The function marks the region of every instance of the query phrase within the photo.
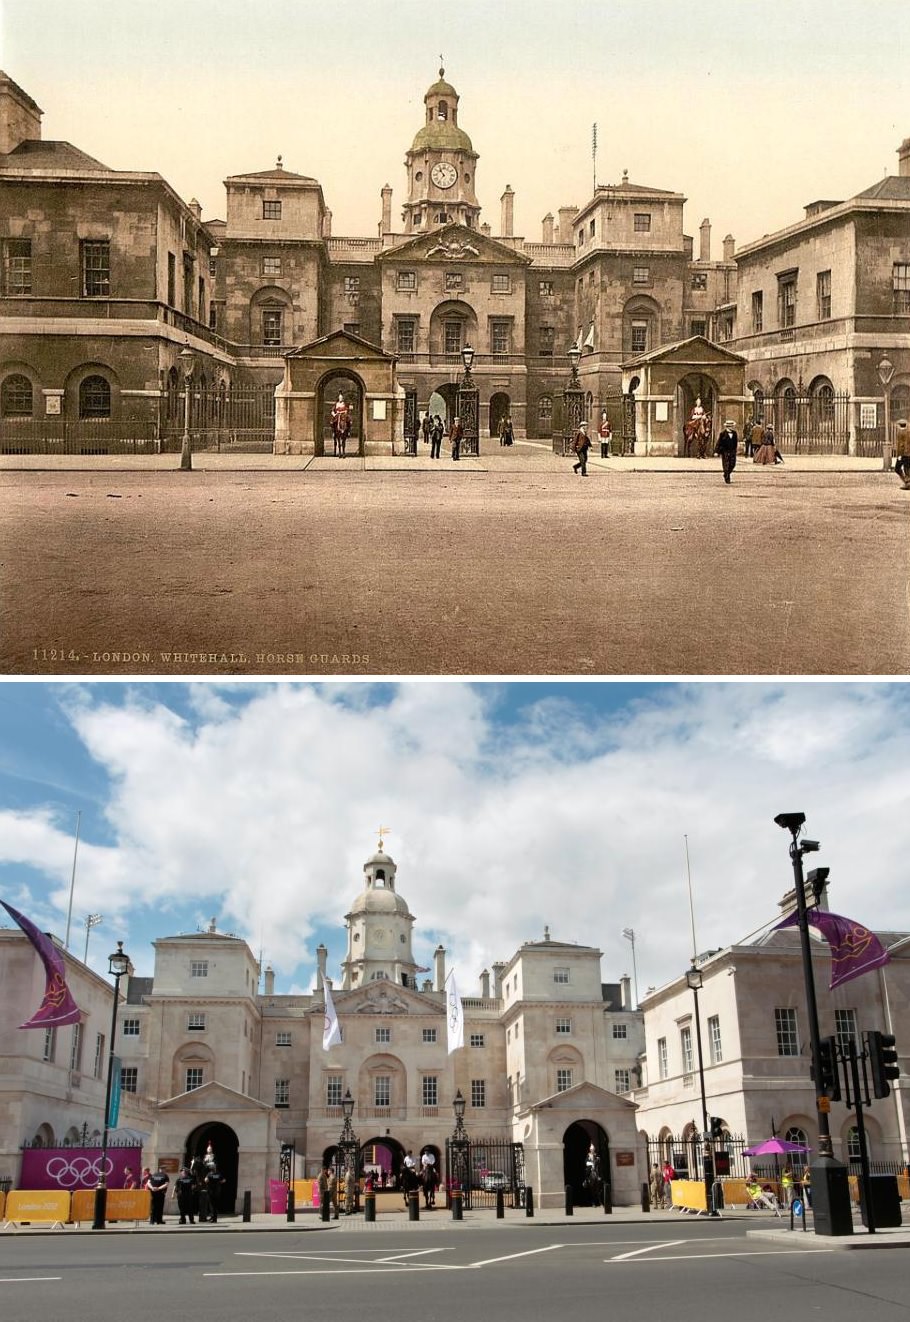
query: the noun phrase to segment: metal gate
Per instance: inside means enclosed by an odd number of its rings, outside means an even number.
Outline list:
[[[753,416],[756,421],[773,426],[778,447],[784,454],[848,454],[852,400],[846,392],[838,393],[826,388],[810,394],[789,388],[779,395],[771,396],[755,395]],[[873,448],[870,453],[881,453],[881,434],[869,440]],[[864,443],[865,433],[861,429],[857,435],[858,447]],[[865,449],[857,448],[857,453],[866,453]]]
[[[668,1159],[681,1179],[702,1179],[704,1174],[703,1161],[704,1144],[700,1134],[692,1132],[682,1137],[669,1135],[648,1139],[648,1172],[656,1163],[659,1167]],[[763,1162],[773,1162],[773,1158],[758,1158],[757,1163],[742,1154],[748,1141],[741,1136],[726,1135],[713,1141],[714,1153],[726,1152],[729,1156],[729,1176],[744,1178],[753,1170],[764,1169]]]
[[[192,452],[245,453],[272,453],[274,449],[275,427],[275,387],[271,385],[192,387],[189,392],[189,411],[188,428]],[[183,392],[167,395],[166,415],[163,421],[161,450],[169,452],[180,450],[186,424],[186,397]]]
[[[459,1186],[463,1191],[465,1209],[495,1206],[497,1191],[503,1190],[505,1206],[515,1208],[524,1206],[525,1192],[525,1174],[523,1144],[499,1138],[483,1139],[470,1138],[464,1141],[449,1138],[446,1142],[446,1190]]]

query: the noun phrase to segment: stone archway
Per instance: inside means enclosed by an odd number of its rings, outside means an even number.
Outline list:
[[[372,1137],[361,1145],[361,1167],[364,1172],[371,1170],[375,1176],[381,1172],[381,1181],[376,1188],[396,1188],[405,1154],[405,1149],[399,1141],[388,1135]]]
[[[573,1203],[579,1205],[591,1205],[598,1201],[591,1188],[587,1173],[586,1164],[590,1147],[594,1145],[597,1156],[601,1178],[604,1183],[610,1183],[610,1163],[609,1140],[605,1130],[596,1122],[589,1119],[582,1119],[571,1124],[563,1135],[563,1162],[564,1184],[571,1187]]]
[[[697,399],[700,398],[702,406],[711,419],[710,428],[710,437],[714,436],[720,428],[718,417],[719,394],[716,382],[712,376],[703,372],[691,372],[679,380],[676,390],[676,415],[679,420],[679,425],[677,441],[679,456],[685,455],[685,439],[682,428],[691,415]],[[708,450],[713,450],[713,443]]]
[[[351,371],[339,369],[324,377],[319,386],[317,393],[315,452],[316,456],[334,453],[331,423],[332,409],[340,393],[343,397],[348,406],[351,420],[351,430],[346,443],[346,455],[360,455],[364,454],[363,401],[363,385],[359,377]]]
[[[435,387],[430,397],[428,407],[430,413],[437,414],[442,418],[447,432],[449,431],[453,420],[457,413],[458,387],[457,383],[442,383]]]
[[[224,1180],[221,1193],[219,1213],[234,1215],[237,1192],[239,1156],[239,1141],[234,1129],[222,1122],[206,1122],[196,1127],[187,1137],[184,1150],[184,1162],[188,1167],[195,1160],[204,1158],[207,1147],[210,1142],[216,1159],[217,1168]]]
[[[500,425],[504,419],[510,415],[511,401],[508,393],[500,391],[493,394],[490,399],[488,412],[489,434],[491,438],[498,438]]]

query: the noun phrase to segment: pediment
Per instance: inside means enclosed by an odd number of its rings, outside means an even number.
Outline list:
[[[624,364],[627,367],[658,363],[674,364],[685,368],[722,364],[733,364],[740,365],[746,362],[745,358],[700,335],[682,341],[663,346],[648,353],[637,357]]]
[[[547,1097],[532,1105],[528,1110],[537,1111],[545,1109],[569,1112],[605,1110],[624,1110],[634,1113],[639,1109],[638,1104],[588,1081],[583,1081],[570,1088]]]
[[[158,1103],[159,1109],[171,1111],[242,1112],[262,1113],[272,1109],[263,1103],[215,1081]]]
[[[341,992],[333,989],[333,999],[337,1013],[341,1016],[347,1014],[368,1014],[385,1015],[418,1014],[423,1016],[434,1014],[444,1015],[445,1008],[442,998],[437,999],[387,980],[383,979],[370,982],[361,987]],[[312,1012],[322,1015],[322,1006]]]
[[[402,243],[379,254],[377,260],[382,261],[389,259],[399,262],[404,259],[410,262],[477,263],[526,266],[530,264],[530,258],[480,232],[457,223],[452,223],[427,233],[416,235]]]
[[[313,358],[321,361],[330,358],[362,362],[372,360],[384,362],[391,362],[395,356],[385,352],[381,347],[347,331],[338,330],[289,351],[286,358],[301,359]]]

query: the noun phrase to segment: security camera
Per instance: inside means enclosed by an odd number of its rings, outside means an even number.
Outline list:
[[[820,842],[816,840],[804,839],[800,843],[800,849],[802,853],[818,852],[820,848]]]
[[[776,824],[782,828],[790,831],[795,834],[804,825],[806,818],[804,813],[800,812],[795,812],[791,813],[782,813],[775,816],[774,820]]]

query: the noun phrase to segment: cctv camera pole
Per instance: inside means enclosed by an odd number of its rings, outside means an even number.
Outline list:
[[[823,1092],[819,1025],[804,885],[803,848],[797,840],[806,817],[801,813],[777,815],[775,822],[791,833],[790,856],[793,868],[811,1047],[813,1075],[815,1081],[818,1131],[818,1147],[816,1157],[810,1163],[814,1230],[817,1235],[840,1236],[854,1233],[846,1166],[834,1157],[829,1122],[830,1098]]]

